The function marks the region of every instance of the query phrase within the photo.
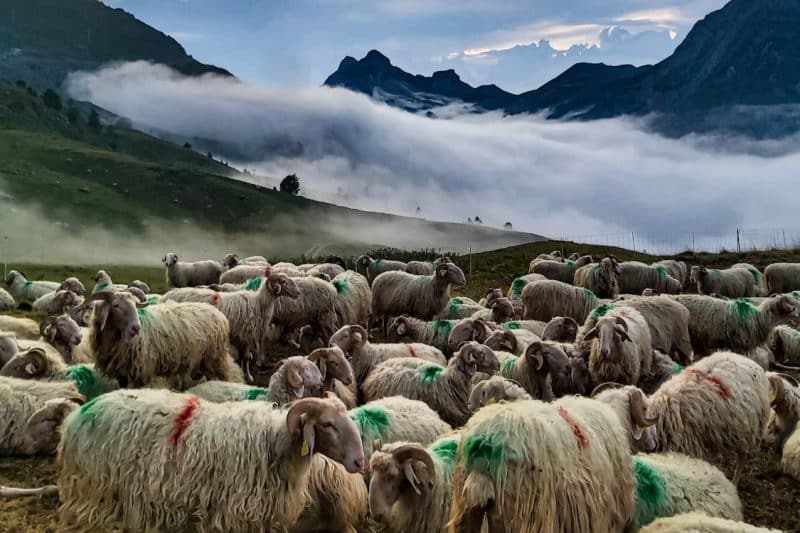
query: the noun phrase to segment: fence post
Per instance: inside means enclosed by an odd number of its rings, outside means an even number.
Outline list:
[[[635,235],[634,232],[631,232],[632,242],[632,250],[635,251],[636,251]]]
[[[737,253],[741,253],[740,231],[740,230],[738,227],[736,230],[736,239],[737,249]]]
[[[782,229],[783,241],[783,248],[786,249],[787,247],[786,240],[786,236],[785,229],[786,228]]]
[[[472,274],[472,259],[471,242],[469,245],[469,274],[471,280]]]

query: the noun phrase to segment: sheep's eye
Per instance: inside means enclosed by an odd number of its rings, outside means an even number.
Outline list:
[[[331,362],[328,364],[332,367],[336,367],[337,365],[337,363],[335,362]]]

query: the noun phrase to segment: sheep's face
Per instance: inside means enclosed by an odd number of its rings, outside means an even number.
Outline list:
[[[492,320],[498,324],[506,322],[514,318],[514,310],[512,302],[504,297],[493,299],[490,304],[490,308],[492,309]]]
[[[322,395],[323,379],[320,369],[310,360],[302,356],[296,356],[288,359],[284,360],[284,373],[287,384],[289,385],[297,398],[312,397],[318,397]]]
[[[372,264],[373,260],[370,256],[360,256],[357,261],[357,265],[362,269],[366,269]]]
[[[696,283],[701,283],[707,274],[708,273],[706,267],[698,265],[696,265],[691,268],[690,275],[690,279]]]
[[[235,254],[227,254],[223,260],[223,266],[229,269],[234,267],[238,265],[241,259]]]
[[[135,288],[141,291],[144,295],[150,294],[151,290],[148,284],[142,281],[138,280],[135,280],[131,282],[130,287]]]
[[[542,340],[548,341],[565,342],[574,342],[576,338],[578,330],[578,324],[572,317],[555,317],[547,323],[542,335]]]
[[[58,310],[56,312],[71,308],[81,303],[81,298],[73,292],[69,290],[59,290],[54,297],[53,302],[53,308]]]
[[[574,393],[580,395],[587,395],[590,391],[590,377],[586,361],[581,357],[569,357],[570,369],[570,378]]]
[[[347,356],[352,356],[355,351],[365,345],[367,341],[367,331],[362,327],[355,324],[350,326],[345,326],[334,333],[329,342],[329,346],[338,346]]]
[[[314,453],[320,453],[343,465],[348,472],[355,473],[361,472],[365,465],[363,447],[360,434],[354,422],[349,418],[345,405],[333,395],[326,395],[325,399],[311,398],[302,399],[293,403],[287,414],[287,430],[301,457],[309,456]]]
[[[506,380],[500,376],[493,376],[492,378],[479,382],[473,387],[468,400],[468,408],[470,412],[474,412],[487,405],[507,400],[509,400],[506,385]]]
[[[12,377],[22,379],[33,379],[42,377],[47,375],[51,368],[51,362],[41,348],[33,348],[18,353],[0,369],[0,376],[5,377]]]
[[[74,293],[79,296],[84,296],[86,292],[85,286],[77,278],[71,277],[63,281],[59,288],[61,290],[65,290],[70,291]]]
[[[405,444],[397,446],[388,446],[373,453],[370,463],[369,505],[371,517],[380,523],[384,523],[389,520],[392,508],[404,493],[411,493],[421,496],[428,493],[433,486],[435,474],[432,460],[427,451],[417,444]]]
[[[406,316],[399,316],[390,325],[387,338],[388,342],[400,342],[410,334],[411,330],[411,326]]]
[[[315,362],[319,368],[323,381],[331,379],[336,379],[348,386],[352,384],[354,380],[352,368],[345,356],[343,351],[338,347],[331,347],[329,348],[322,348],[315,350],[309,355],[309,359]]]
[[[60,440],[60,433],[59,429],[64,419],[83,402],[83,397],[79,395],[69,399],[60,398],[47,401],[42,408],[37,411],[28,419],[24,435],[24,443],[22,447],[23,454],[33,455],[38,454],[49,454],[54,452]]]
[[[487,340],[492,332],[488,326],[483,321],[471,319],[465,319],[455,325],[452,329],[448,337],[447,346],[449,353],[455,353],[465,342],[474,341],[483,343]]]
[[[784,414],[780,414],[774,409],[770,411],[769,419],[764,431],[764,439],[769,444],[781,444],[791,432],[797,423],[797,420],[793,420]]]
[[[466,285],[466,280],[463,272],[457,265],[450,263],[441,263],[436,269],[435,274],[436,278],[448,284],[453,284],[461,286]]]
[[[102,291],[94,295],[99,301],[95,304],[94,319],[98,331],[104,331],[109,324],[115,329],[121,333],[124,339],[131,340],[139,334],[141,326],[137,311],[137,307],[134,296],[127,293],[106,291]]]
[[[178,263],[179,259],[177,255],[173,253],[167,253],[163,259],[162,260],[168,268]]]
[[[282,273],[278,273],[272,274],[267,278],[267,288],[275,297],[287,297],[292,299],[296,299],[300,296],[301,292],[295,280]]]
[[[0,337],[0,368],[7,364],[17,353],[19,349],[15,335],[11,334],[2,334]]]
[[[489,308],[491,302],[496,299],[503,298],[503,293],[501,288],[495,288],[486,293],[486,303]]]
[[[80,326],[68,315],[62,315],[46,326],[43,331],[44,335],[48,338],[51,343],[59,342],[65,345],[72,346],[76,346],[80,344],[82,340],[82,332]]]
[[[471,341],[462,346],[456,356],[468,373],[473,374],[477,372],[481,372],[489,374],[494,374],[501,368],[498,360],[492,349],[477,342]]]
[[[484,344],[492,350],[504,351],[512,353],[516,353],[518,346],[517,340],[513,333],[507,330],[496,330],[486,340]]]
[[[17,271],[13,270],[8,273],[5,283],[6,287],[10,287],[19,279],[24,279],[24,276]]]
[[[596,324],[584,337],[585,341],[593,340],[592,351],[597,353],[602,359],[606,359],[615,362],[619,362],[622,352],[622,344],[630,339],[628,335],[628,327],[627,323],[623,318],[619,317],[604,316],[599,319]]]
[[[796,426],[800,415],[798,408],[795,404],[795,398],[800,397],[799,385],[795,378],[785,374],[769,373],[771,410],[767,424],[764,431],[764,439],[771,444],[782,444]]]

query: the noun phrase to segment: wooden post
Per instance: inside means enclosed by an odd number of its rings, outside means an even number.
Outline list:
[[[736,230],[736,237],[737,249],[737,253],[741,253],[740,231],[740,230],[738,227]]]

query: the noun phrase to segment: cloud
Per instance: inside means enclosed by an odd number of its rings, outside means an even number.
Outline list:
[[[800,163],[797,138],[767,144],[719,137],[692,137],[682,140],[667,139],[644,131],[640,120],[618,119],[593,122],[553,122],[534,116],[460,115],[447,121],[406,113],[341,89],[317,88],[290,90],[265,89],[230,80],[212,77],[187,79],[163,67],[139,62],[112,66],[95,73],[73,74],[67,87],[74,98],[90,100],[138,123],[186,136],[220,140],[235,148],[241,163],[275,177],[297,172],[308,196],[361,209],[412,215],[418,205],[426,218],[457,221],[479,215],[485,223],[498,227],[510,220],[516,229],[554,236],[620,232],[659,233],[672,240],[676,235],[729,233],[737,227],[790,227],[795,223],[796,169]]]

